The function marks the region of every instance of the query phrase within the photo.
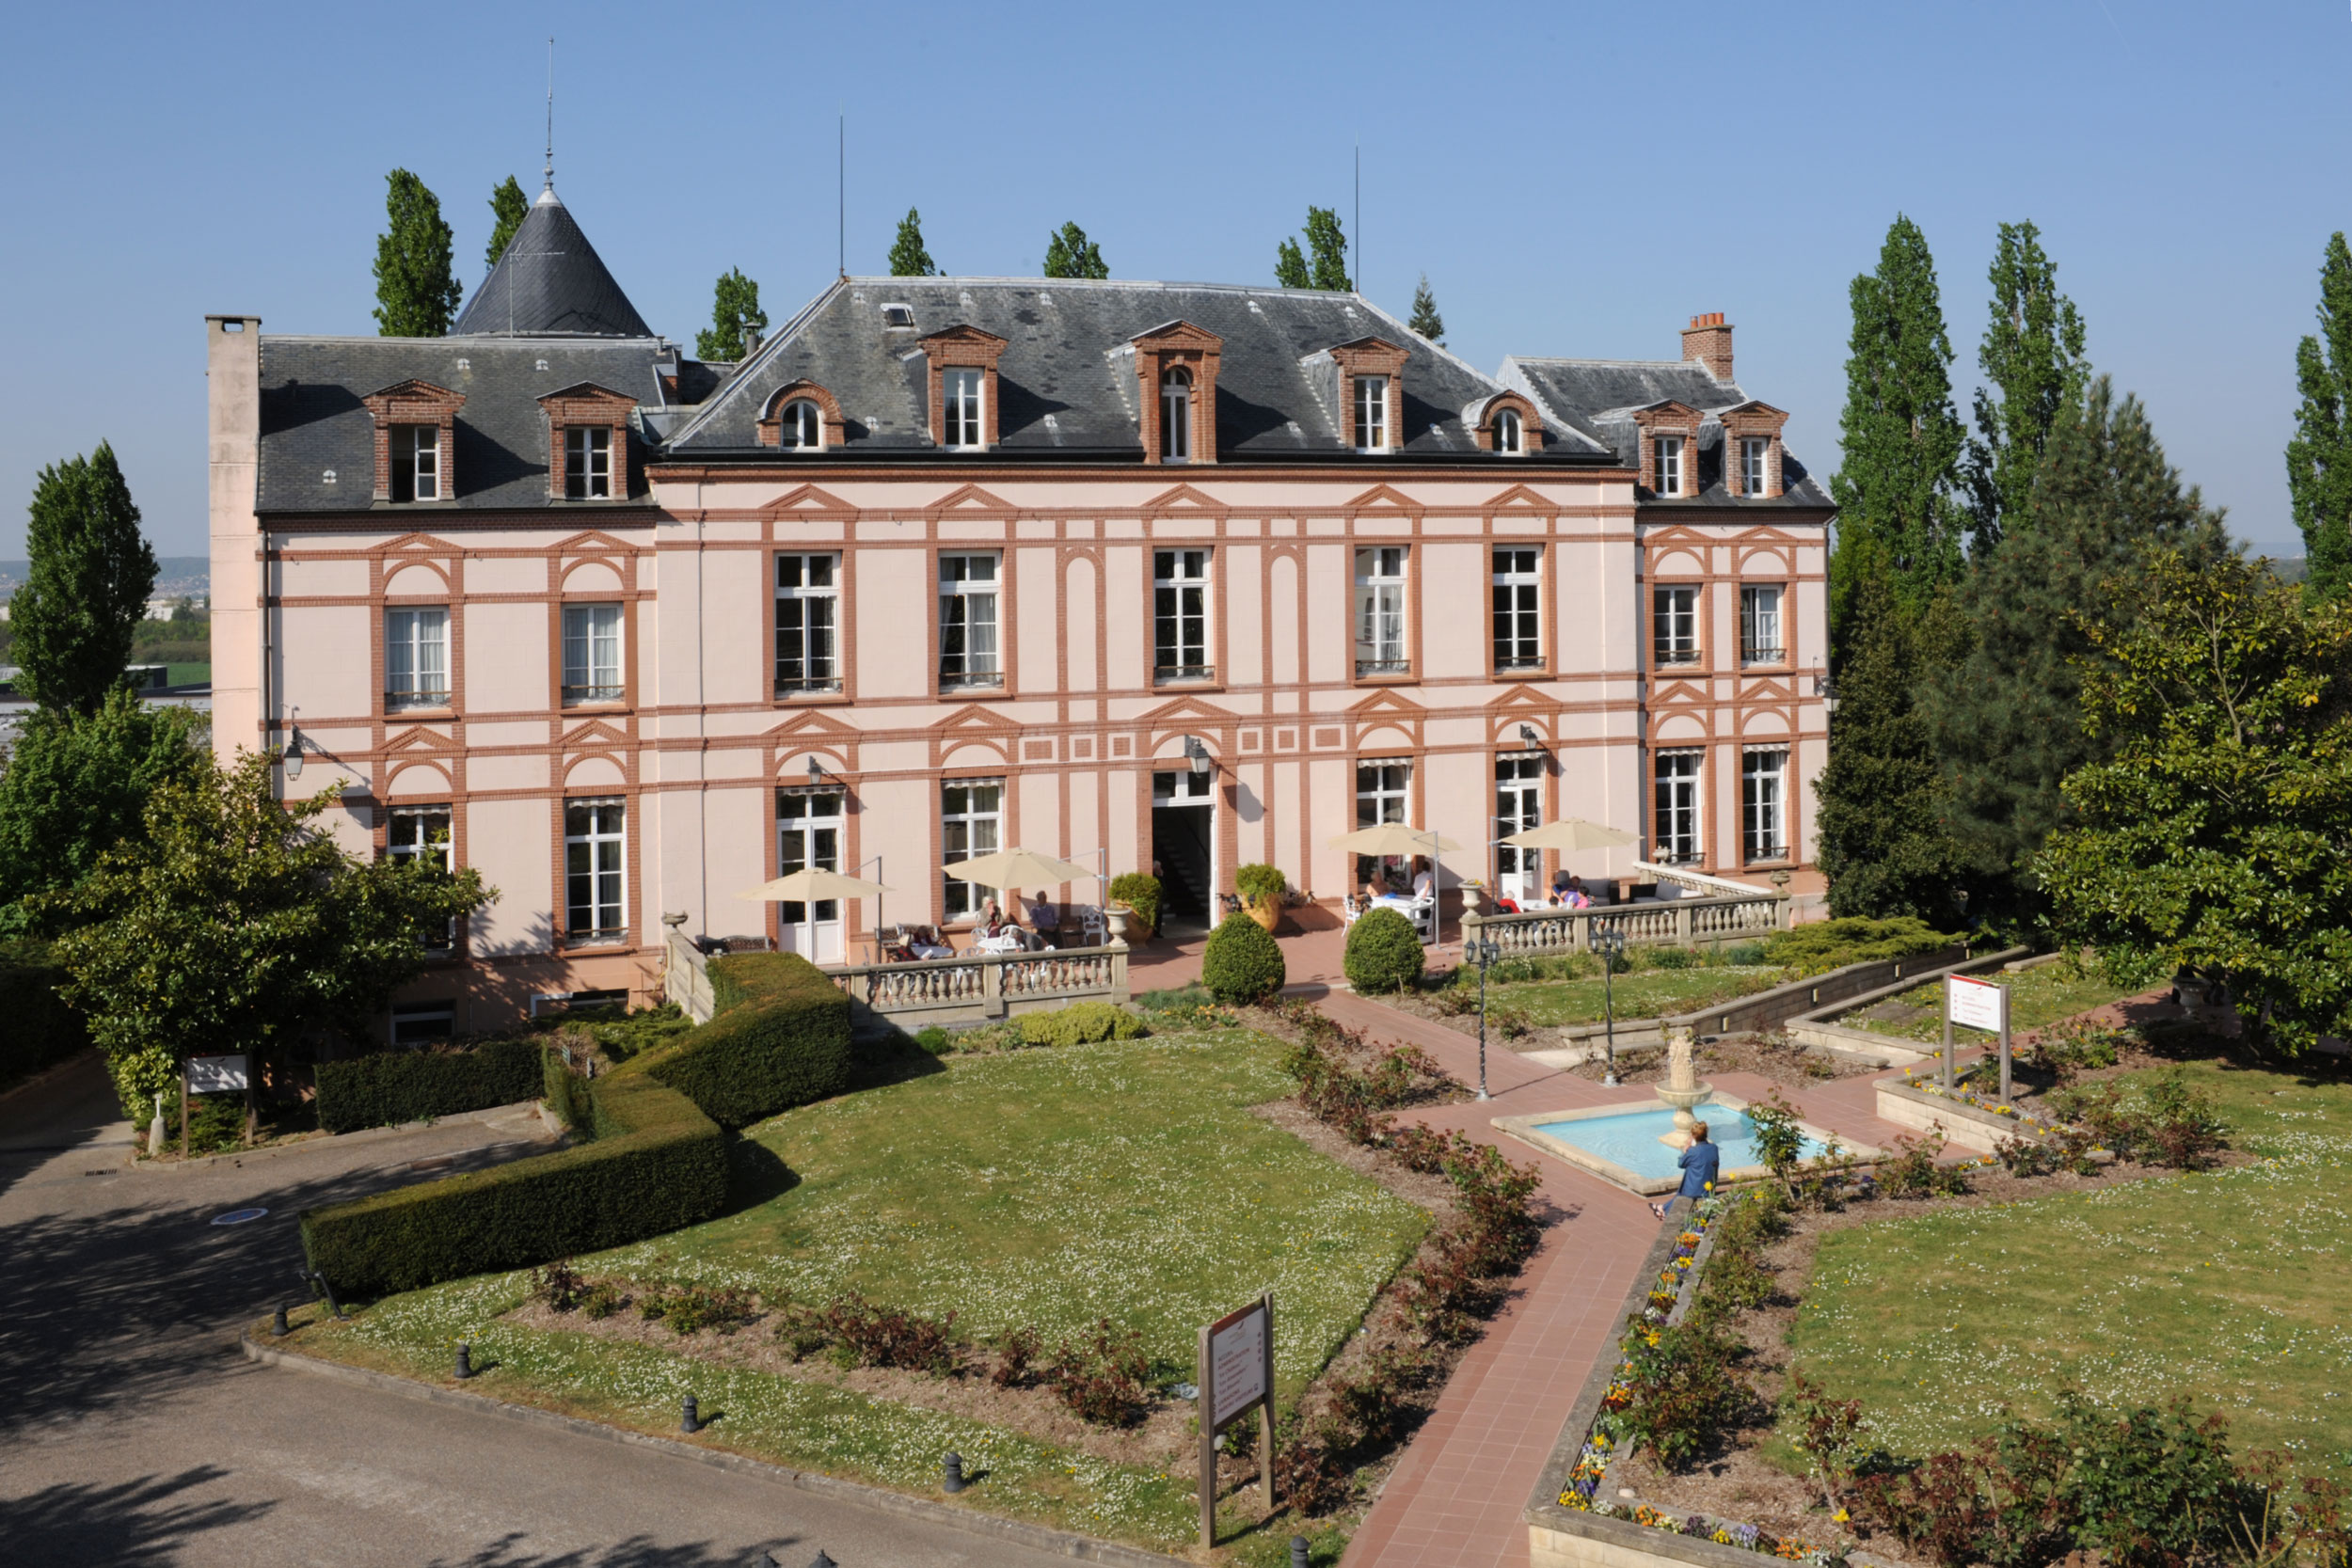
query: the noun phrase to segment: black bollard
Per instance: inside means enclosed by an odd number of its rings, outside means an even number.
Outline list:
[[[291,1332],[287,1315],[287,1307],[281,1302],[277,1306],[271,1331],[273,1337],[278,1338],[287,1337]]]
[[[943,1462],[943,1490],[949,1494],[955,1494],[964,1490],[967,1483],[963,1472],[961,1456],[952,1451],[946,1454]]]
[[[1309,1544],[1304,1535],[1293,1535],[1290,1544],[1290,1568],[1310,1568]]]
[[[453,1376],[458,1380],[469,1380],[475,1374],[469,1360],[469,1344],[460,1342],[456,1348]]]
[[[682,1406],[681,1432],[687,1434],[697,1433],[701,1428],[696,1397],[690,1394],[683,1398]]]

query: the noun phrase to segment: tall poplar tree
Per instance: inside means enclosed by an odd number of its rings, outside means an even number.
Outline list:
[[[156,562],[140,530],[140,515],[109,444],[103,441],[92,454],[42,468],[28,515],[29,575],[12,600],[13,654],[27,685],[44,706],[90,717],[122,678],[157,571]]]
[[[1841,419],[1842,463],[1830,486],[1838,509],[1837,546],[1829,566],[1833,639],[1851,615],[1864,564],[1889,573],[1896,609],[1913,617],[1923,613],[1938,589],[1960,576],[1962,522],[1952,494],[1965,433],[1952,406],[1949,370],[1954,356],[1943,317],[1932,259],[1921,230],[1899,214],[1888,231],[1876,270],[1852,279],[1848,398]]]
[[[1310,206],[1304,229],[1305,250],[1295,238],[1285,238],[1278,248],[1276,277],[1279,286],[1344,292],[1354,288],[1346,267],[1347,241],[1335,210]]]
[[[373,312],[381,335],[391,337],[434,337],[446,336],[463,293],[453,271],[453,234],[434,193],[408,170],[396,168],[388,175],[388,230],[379,237],[374,273],[378,304]]]
[[[1445,329],[1425,274],[1422,274],[1418,282],[1407,325],[1409,329],[1433,342],[1442,344]]]
[[[736,361],[745,356],[751,333],[765,331],[770,319],[760,306],[757,283],[735,268],[717,278],[714,290],[713,326],[697,334],[696,357],[703,360]]]
[[[920,225],[919,212],[911,206],[907,216],[899,222],[888,261],[890,275],[896,277],[937,277],[940,271],[926,246]]]
[[[1996,251],[1990,267],[1990,321],[1979,349],[1979,364],[1997,397],[1979,388],[1973,405],[1979,436],[1970,442],[1965,464],[1973,555],[1986,558],[2029,514],[2039,466],[2052,430],[2064,410],[2079,402],[2088,373],[2084,325],[2074,303],[2057,291],[2056,265],[2042,247],[2037,227],[2029,222],[1999,225]]]
[[[1286,237],[1279,245],[1275,274],[1278,286],[1285,288],[1305,289],[1312,287],[1312,278],[1303,253],[1295,238]]]
[[[2301,402],[2296,413],[2296,433],[2285,451],[2293,515],[2306,543],[2308,591],[2333,598],[2352,586],[2352,257],[2342,230],[2328,241],[2321,273],[2320,334],[2302,338],[2296,350],[2296,374]]]
[[[1048,278],[1107,279],[1108,271],[1098,245],[1089,240],[1081,227],[1073,221],[1065,223],[1059,230],[1050,236],[1041,274]]]
[[[502,184],[495,188],[488,201],[494,215],[494,226],[485,251],[485,266],[495,267],[529,211],[529,199],[516,178],[510,174]]]

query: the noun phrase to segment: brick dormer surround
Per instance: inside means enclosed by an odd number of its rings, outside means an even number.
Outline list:
[[[1640,432],[1640,485],[1654,496],[1660,496],[1655,469],[1655,436],[1678,436],[1683,438],[1679,489],[1672,495],[1688,498],[1699,494],[1696,483],[1697,436],[1702,418],[1699,411],[1673,399],[1634,410],[1631,416]]]
[[[1692,316],[1689,326],[1682,331],[1683,359],[1702,363],[1715,380],[1727,384],[1733,380],[1733,326],[1725,321],[1724,312],[1716,311]]]
[[[1470,429],[1480,451],[1496,451],[1495,432],[1496,415],[1506,409],[1516,412],[1520,420],[1522,453],[1533,453],[1541,450],[1544,442],[1544,430],[1532,401],[1518,392],[1504,390],[1472,405],[1466,413],[1465,423]]]
[[[1403,372],[1410,354],[1405,347],[1376,337],[1364,337],[1335,346],[1328,351],[1338,368],[1341,435],[1344,445],[1352,451],[1359,446],[1355,425],[1355,379],[1359,375],[1386,375],[1389,379],[1389,451],[1400,451],[1405,444]]]
[[[944,442],[944,371],[949,368],[977,367],[983,371],[983,436],[985,447],[993,450],[999,441],[999,391],[998,362],[1008,340],[964,323],[930,334],[917,341],[927,358],[929,429],[935,445]]]
[[[756,425],[758,444],[780,448],[784,409],[797,401],[815,403],[819,411],[824,450],[836,450],[846,443],[846,424],[837,400],[828,389],[810,380],[797,380],[779,389],[767,403]],[[938,383],[934,376],[932,386],[935,410]]]
[[[1191,377],[1192,424],[1189,465],[1211,464],[1216,462],[1216,387],[1223,341],[1218,335],[1182,320],[1174,320],[1132,338],[1139,387],[1140,431],[1146,465],[1161,464],[1161,382],[1166,372],[1182,367]]]
[[[453,462],[453,427],[455,415],[466,400],[465,395],[421,380],[410,379],[368,395],[361,400],[373,420],[373,500],[388,501],[391,499],[391,429],[399,425],[433,425],[438,428],[440,499],[447,500],[457,494]]]
[[[566,470],[565,430],[574,427],[606,427],[612,432],[613,499],[626,499],[630,493],[628,435],[629,417],[636,406],[634,398],[591,383],[580,383],[538,398],[548,427],[548,495],[552,499],[565,497]]]
[[[1743,498],[1745,493],[1739,488],[1742,477],[1740,442],[1745,438],[1763,437],[1768,439],[1764,491],[1760,499],[1776,499],[1785,493],[1782,432],[1788,413],[1758,401],[1752,400],[1718,414],[1724,432],[1725,470],[1729,487]]]

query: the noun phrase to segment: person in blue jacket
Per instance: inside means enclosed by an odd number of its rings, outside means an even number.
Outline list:
[[[1720,1148],[1710,1142],[1708,1124],[1696,1121],[1692,1130],[1692,1142],[1677,1161],[1684,1175],[1676,1197],[1700,1197],[1708,1195],[1717,1180],[1720,1167]],[[1651,1205],[1654,1213],[1663,1220],[1671,1201]]]

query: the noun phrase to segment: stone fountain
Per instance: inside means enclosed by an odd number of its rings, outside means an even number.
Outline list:
[[[1654,1090],[1661,1101],[1674,1109],[1674,1131],[1661,1136],[1661,1141],[1677,1148],[1687,1148],[1692,1141],[1692,1130],[1696,1123],[1692,1108],[1710,1098],[1712,1085],[1697,1080],[1693,1058],[1693,1032],[1688,1025],[1672,1028],[1668,1047],[1668,1073],[1666,1082]]]

